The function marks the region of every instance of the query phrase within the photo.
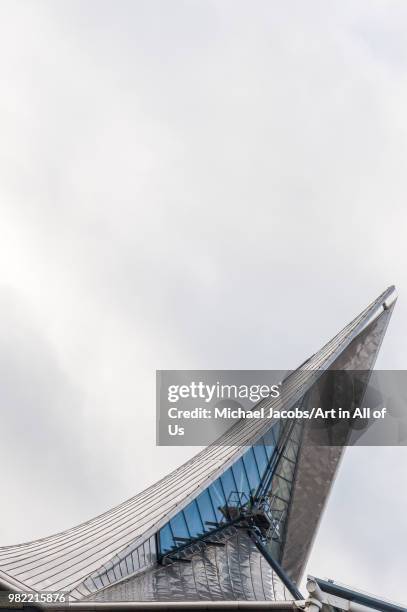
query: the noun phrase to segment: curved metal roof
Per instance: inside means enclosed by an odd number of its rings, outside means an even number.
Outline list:
[[[140,545],[160,528],[183,507],[212,482],[270,427],[270,422],[243,419],[237,423],[213,445],[209,446],[168,475],[145,490],[108,511],[71,529],[34,541],[12,546],[0,547],[0,582],[28,590],[71,591],[89,576],[126,548]],[[320,371],[327,369],[358,334],[390,307],[396,298],[395,287],[389,287],[359,315],[331,340],[283,382],[283,399],[285,408],[292,405],[306,392],[318,376]],[[273,399],[264,399],[260,404],[264,406],[280,408],[282,397]]]

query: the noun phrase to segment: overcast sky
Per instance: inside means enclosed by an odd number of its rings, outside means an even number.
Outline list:
[[[156,368],[292,369],[314,352],[392,282],[397,285],[400,295],[377,366],[390,369],[407,368],[407,244],[407,5],[405,1],[201,0],[2,0],[0,6],[0,306],[1,498],[0,545],[44,536],[87,519],[135,494],[197,450],[155,447],[155,372]],[[349,449],[342,465],[307,570],[405,602],[407,478],[405,449]]]

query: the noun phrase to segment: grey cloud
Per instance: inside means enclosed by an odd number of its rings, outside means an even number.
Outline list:
[[[4,310],[2,395],[17,413],[7,413],[9,435],[2,451],[7,457],[10,483],[43,480],[37,523],[26,527],[26,538],[36,535],[51,521],[56,529],[83,520],[143,488],[195,450],[167,450],[154,447],[154,369],[159,368],[293,368],[326,341],[389,283],[397,283],[401,295],[377,365],[389,368],[405,368],[406,275],[405,270],[405,111],[407,90],[398,65],[407,47],[401,37],[389,48],[389,34],[405,20],[405,3],[394,2],[388,10],[379,2],[145,2],[55,1],[1,3],[0,55],[5,77],[0,104],[0,192],[2,280],[25,306],[17,321],[13,305]],[[321,571],[357,582],[358,571],[369,589],[375,591],[373,545],[355,539],[352,570],[330,546],[330,533],[322,528],[309,569],[322,553]],[[395,526],[403,521],[399,492],[390,487],[381,502],[370,489],[360,493],[350,468],[340,474],[337,484],[354,505],[373,502],[384,512],[392,504]],[[40,446],[33,430],[23,432],[26,450],[19,452],[17,412],[35,412]],[[6,506],[10,535],[19,533],[19,520],[12,515],[22,498],[14,484]],[[341,525],[340,502],[331,501],[325,525]],[[395,554],[393,568],[403,565],[390,540],[383,554]],[[53,464],[41,450],[44,446],[57,454]],[[387,582],[389,594],[402,598],[393,582]],[[61,510],[53,487],[66,494]],[[29,396],[20,380],[30,381],[33,391]],[[62,426],[69,436],[54,440]],[[363,556],[365,549],[373,554],[371,563]],[[35,462],[30,461],[31,448],[36,448]],[[374,474],[362,477],[374,484]]]
[[[88,423],[85,431],[84,398],[82,393],[61,368],[56,352],[46,339],[22,297],[9,288],[2,287],[0,294],[0,362],[1,424],[2,440],[0,448],[0,462],[2,466],[2,496],[7,501],[3,504],[0,528],[2,543],[7,544],[42,536],[46,531],[68,527],[63,509],[67,508],[69,520],[71,514],[81,520],[85,512],[95,512],[103,497],[95,481],[100,482],[106,459],[103,455],[92,456],[87,440],[90,435]],[[32,509],[27,516],[27,507]]]

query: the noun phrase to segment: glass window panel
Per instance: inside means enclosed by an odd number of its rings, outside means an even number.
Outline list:
[[[117,563],[116,562],[113,566],[113,572],[116,579],[120,579],[121,576],[120,569]]]
[[[140,567],[143,567],[146,563],[144,552],[144,549],[143,545],[139,547],[138,546],[138,551],[140,563]]]
[[[259,471],[261,477],[263,477],[268,463],[268,459],[267,455],[266,450],[262,441],[260,441],[254,445],[253,449]]]
[[[170,550],[174,547],[174,542],[170,526],[171,525],[167,524],[159,531],[160,551],[162,554]],[[133,555],[133,561],[135,569],[138,569],[138,559],[134,557],[134,552]]]
[[[197,537],[203,533],[205,529],[202,523],[197,504],[195,500],[194,500],[184,509],[184,513],[187,523],[189,531],[192,537]]]
[[[301,428],[301,423],[297,422],[294,426],[290,437],[298,443],[300,442],[301,431],[302,427]]]
[[[201,516],[205,529],[209,529],[211,527],[208,525],[206,525],[206,521],[216,522],[216,518],[211,500],[209,494],[207,490],[204,490],[197,498],[197,502]]]
[[[270,459],[274,451],[276,445],[275,432],[275,424],[263,437],[266,451],[267,453],[268,458]]]
[[[250,448],[243,456],[243,460],[249,482],[250,489],[252,494],[255,494],[260,481],[260,477],[259,473],[255,459],[253,448]]]
[[[282,428],[282,422],[283,421],[279,420],[272,426],[271,430],[274,437],[274,441],[276,444],[280,436]]]
[[[220,481],[218,478],[209,488],[209,493],[211,497],[216,516],[216,520],[220,522],[225,518],[226,512],[225,508],[226,502],[223,492],[222,486]]]
[[[266,443],[266,441],[264,441],[264,446],[267,456],[268,461],[270,461],[271,458],[273,453],[274,447],[271,446]]]
[[[104,587],[104,583],[103,582],[99,576],[95,577],[93,579],[94,584],[97,586],[98,590],[99,589]]]
[[[280,436],[276,436],[276,432],[275,425],[274,425],[265,433],[263,437],[264,437],[266,443],[272,446],[275,446]]]
[[[170,524],[172,529],[173,536],[176,544],[177,544],[176,536],[186,538],[190,537],[185,519],[184,515],[183,515],[182,511],[177,514],[170,520]]]
[[[271,501],[270,507],[273,513],[274,512],[278,512],[280,513],[286,510],[287,506],[287,502],[279,498],[275,497],[273,497]]]
[[[290,496],[290,487],[288,483],[277,475],[273,478],[272,493],[286,500],[288,500]]]
[[[132,569],[132,565],[131,556],[127,555],[125,558],[126,567],[127,571],[127,574],[131,573],[133,571]]]
[[[144,552],[145,564],[148,564],[150,561],[150,556],[149,543],[147,540],[144,544]]]
[[[285,449],[284,450],[284,455],[293,461],[297,460],[296,459],[298,449],[297,445],[291,442],[288,442]]]
[[[126,565],[125,560],[121,560],[123,561],[120,561],[120,568],[121,576],[126,576],[127,574],[127,569]]]
[[[101,579],[104,586],[109,586],[109,584],[110,584],[107,576],[107,572],[103,572],[105,573],[101,574]]]
[[[132,556],[134,568],[136,570],[138,570],[140,566],[138,553],[137,548],[134,552],[133,550]]]
[[[282,476],[288,480],[292,480],[295,464],[290,461],[286,459],[282,458],[280,465],[278,469],[278,473]]]
[[[156,554],[156,540],[154,536],[150,537],[150,552],[152,556],[155,556]]]
[[[236,497],[237,485],[236,485],[231,468],[222,474],[221,479],[227,502],[228,506],[237,506]],[[235,493],[235,495],[232,494]]]
[[[240,499],[241,505],[247,502],[250,496],[250,487],[246,475],[242,459],[240,459],[232,465],[232,469]]]

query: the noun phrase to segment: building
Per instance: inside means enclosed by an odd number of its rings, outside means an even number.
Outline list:
[[[156,484],[107,512],[72,529],[32,542],[0,548],[0,587],[5,592],[68,593],[72,608],[85,609],[132,607],[144,609],[161,604],[161,608],[212,609],[228,606],[243,609],[294,609],[298,606],[327,605],[323,600],[324,584],[315,582],[320,599],[311,591],[306,603],[298,587],[333,479],[340,461],[347,434],[343,434],[339,444],[310,443],[311,432],[302,421],[270,421],[242,419],[230,429],[216,445],[209,446]],[[294,407],[311,401],[313,390],[325,372],[334,370],[370,370],[373,366],[396,300],[395,287],[390,287],[320,350],[283,381],[284,408]],[[267,406],[282,399],[266,398],[261,403]]]

